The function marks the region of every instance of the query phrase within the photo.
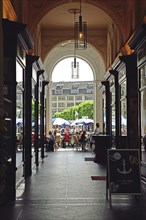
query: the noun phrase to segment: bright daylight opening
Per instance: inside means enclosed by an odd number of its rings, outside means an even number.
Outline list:
[[[72,62],[74,62],[74,58],[72,57],[68,58],[66,58],[60,61],[55,67],[52,74],[52,80],[53,82],[57,82],[64,81],[64,82],[71,81],[93,81],[93,72],[89,64],[83,60],[79,58],[76,59],[76,61],[79,65],[79,73],[78,71],[79,77],[77,78],[72,79]]]
[[[53,71],[52,76],[52,130],[55,131],[55,135],[59,140],[55,146],[55,150],[61,150],[65,148],[74,149],[74,147],[81,150],[86,151],[87,149],[91,150],[88,141],[82,145],[78,144],[79,139],[82,134],[89,140],[89,137],[93,130],[94,123],[93,118],[93,101],[94,97],[93,90],[93,72],[91,66],[85,61],[79,58],[74,59],[74,57],[69,57],[71,58],[66,58],[57,63]]]

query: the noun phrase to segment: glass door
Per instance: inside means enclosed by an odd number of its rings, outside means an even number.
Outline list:
[[[24,97],[23,74],[23,68],[20,64],[19,62],[16,62],[16,99],[16,165],[17,169],[16,174],[16,186],[20,182],[23,176],[24,154],[24,145],[23,141],[24,129],[24,114],[23,110],[24,104]]]

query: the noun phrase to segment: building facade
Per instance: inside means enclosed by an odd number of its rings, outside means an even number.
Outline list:
[[[52,115],[57,112],[60,112],[68,108],[73,106],[78,105],[82,102],[89,100],[93,100],[93,91],[94,87],[93,85],[93,81],[78,81],[74,82],[56,82],[52,83]]]

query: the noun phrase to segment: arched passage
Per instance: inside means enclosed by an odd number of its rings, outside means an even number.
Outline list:
[[[98,89],[98,85],[101,80],[103,80],[105,72],[105,65],[102,57],[98,51],[90,45],[88,45],[88,49],[85,51],[77,51],[77,57],[78,57],[86,61],[90,66],[93,72],[94,90],[94,95],[94,121],[99,121],[102,125],[102,96],[101,91],[102,90]],[[46,118],[48,123],[47,124],[47,131],[51,128],[52,106],[51,107],[52,93],[52,85],[51,87],[52,79],[52,73],[55,66],[59,61],[65,58],[73,56],[73,43],[67,43],[65,44],[60,44],[53,49],[47,56],[45,60],[44,64],[48,77],[49,84],[47,94],[47,111]]]
[[[77,56],[85,60],[89,63],[93,70],[94,78],[95,107],[94,112],[97,112],[94,116],[96,121],[101,122],[101,116],[102,118],[101,109],[101,103],[102,101],[101,96],[101,92],[98,88],[98,83],[103,80],[103,76],[109,67],[117,53],[120,47],[120,43],[123,42],[124,38],[127,34],[125,28],[125,18],[121,19],[122,12],[120,9],[117,14],[117,9],[123,8],[126,9],[126,5],[123,1],[119,2],[111,1],[110,4],[98,2],[94,0],[91,1],[87,0],[82,3],[83,12],[83,16],[87,22],[89,20],[88,35],[88,49],[84,52],[79,50]],[[48,101],[47,102],[48,110],[47,114],[49,123],[47,124],[49,129],[51,118],[51,105],[49,104],[51,101],[51,90],[52,72],[54,67],[59,60],[66,57],[73,56],[73,15],[69,13],[69,9],[75,8],[79,8],[79,1],[75,0],[70,2],[62,0],[63,1],[49,3],[49,2],[40,4],[36,2],[32,3],[33,9],[31,15],[32,19],[30,19],[30,28],[36,42],[35,53],[40,54],[46,71],[48,75],[49,86],[49,90],[47,94]]]

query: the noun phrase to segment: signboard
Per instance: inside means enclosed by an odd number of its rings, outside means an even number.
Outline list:
[[[137,149],[109,149],[108,152],[108,185],[109,193],[112,194],[141,194],[141,190],[140,171],[140,165],[139,150]]]

